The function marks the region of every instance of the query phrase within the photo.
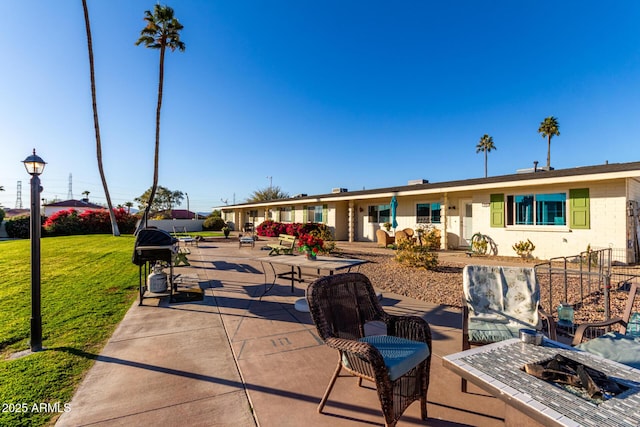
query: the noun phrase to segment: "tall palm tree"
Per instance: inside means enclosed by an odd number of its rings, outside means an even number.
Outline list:
[[[488,176],[487,171],[487,153],[494,149],[497,150],[497,147],[495,147],[492,137],[485,133],[481,138],[476,147],[476,153],[480,152],[484,152],[485,179]]]
[[[100,175],[106,199],[109,212],[113,236],[120,236],[119,230],[104,172],[102,158],[102,152],[98,114],[96,96],[96,87],[95,83],[94,62],[89,15],[86,0],[82,0],[87,37],[90,71],[90,75],[93,113],[96,144],[97,160]]]
[[[541,135],[544,139],[544,137],[548,138],[547,166],[547,170],[550,170],[550,150],[551,138],[554,136],[560,136],[558,120],[554,116],[549,116],[542,121],[538,130]]]
[[[145,210],[143,218],[146,226],[147,218],[156,192],[158,181],[159,144],[160,140],[160,118],[162,102],[163,88],[165,51],[167,47],[173,51],[177,49],[184,51],[186,46],[180,39],[180,31],[184,28],[174,16],[174,10],[170,7],[157,4],[154,7],[153,14],[150,10],[145,11],[145,18],[146,26],[141,30],[141,34],[139,38],[135,43],[137,45],[144,44],[145,47],[160,50],[159,72],[158,95],[156,117],[155,151],[154,160],[154,169],[153,182],[150,195]]]

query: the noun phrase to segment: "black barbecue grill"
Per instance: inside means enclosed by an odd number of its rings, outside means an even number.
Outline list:
[[[141,305],[147,289],[147,277],[151,270],[152,266],[159,262],[168,264],[170,271],[168,278],[169,288],[169,294],[172,301],[175,288],[173,281],[173,263],[174,257],[177,251],[177,240],[167,232],[163,230],[152,228],[146,228],[139,231],[136,238],[132,262],[139,266],[139,279],[140,299],[139,304]],[[159,296],[155,293],[152,297]]]

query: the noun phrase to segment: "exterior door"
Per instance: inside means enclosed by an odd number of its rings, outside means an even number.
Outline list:
[[[474,233],[472,226],[472,201],[462,201],[459,203],[463,206],[462,213],[461,230],[461,234],[460,247],[470,247],[471,243],[472,237]]]

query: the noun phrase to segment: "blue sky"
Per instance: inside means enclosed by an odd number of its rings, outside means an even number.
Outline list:
[[[186,51],[167,54],[161,130],[160,185],[189,194],[191,210],[208,211],[224,203],[242,202],[255,190],[274,184],[290,194],[323,194],[338,186],[355,190],[401,185],[417,178],[438,182],[484,176],[484,158],[474,148],[484,133],[491,135],[498,150],[489,153],[489,176],[502,175],[546,161],[547,142],[536,132],[541,121],[551,114],[559,119],[561,136],[552,139],[551,164],[555,169],[640,160],[640,30],[640,2],[630,0],[607,3],[592,1],[400,1],[251,1],[175,0],[169,4],[182,24]],[[42,178],[45,199],[67,198],[69,174],[73,175],[73,196],[80,199],[86,189],[92,202],[105,203],[96,163],[85,30],[80,0],[55,2],[2,1],[4,19],[0,31],[0,186],[0,205],[15,207],[17,182],[22,181],[22,204],[28,208],[29,178],[20,162],[35,149],[48,163]],[[159,53],[134,44],[143,25],[143,12],[156,3],[148,0],[89,0],[105,170],[114,205],[131,201],[151,186]]]

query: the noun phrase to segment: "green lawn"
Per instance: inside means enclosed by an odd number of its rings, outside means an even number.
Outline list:
[[[42,287],[43,351],[14,360],[8,359],[12,354],[29,348],[31,302],[30,297],[30,242],[26,240],[0,241],[0,402],[3,406],[0,413],[0,426],[31,426],[48,425],[56,414],[49,412],[58,403],[61,409],[71,401],[74,391],[113,331],[137,296],[138,268],[131,261],[134,244],[133,236],[90,235],[86,236],[52,237],[42,239]],[[49,410],[34,411],[34,405],[49,404]]]

